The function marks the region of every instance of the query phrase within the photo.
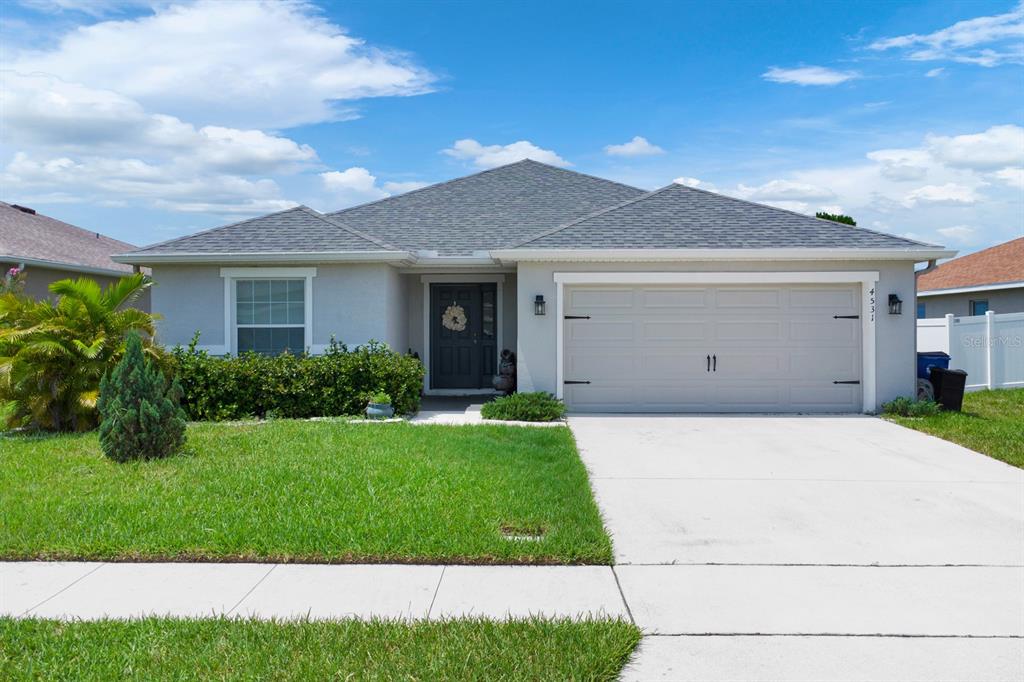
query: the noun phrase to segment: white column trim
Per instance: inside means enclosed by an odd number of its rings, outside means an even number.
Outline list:
[[[421,275],[420,280],[422,284],[423,337],[424,393],[428,395],[465,395],[494,393],[491,389],[432,389],[430,382],[431,351],[430,344],[430,285],[434,283],[454,284],[473,283],[496,283],[496,345],[497,361],[499,361],[504,339],[504,305],[503,294],[505,274],[431,274]]]
[[[860,284],[862,293],[861,321],[862,325],[862,407],[864,412],[874,412],[877,394],[876,375],[876,313],[878,271],[805,271],[801,272],[554,272],[553,277],[557,287],[556,300],[556,397],[563,398],[564,385],[564,285],[569,284],[708,284],[801,284],[834,283]]]

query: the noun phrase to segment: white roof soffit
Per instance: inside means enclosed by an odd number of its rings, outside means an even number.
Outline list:
[[[119,277],[133,274],[128,271],[73,264],[63,262],[12,255],[0,254],[0,262],[20,264],[37,268],[59,270],[106,276]]]
[[[259,252],[203,253],[135,253],[119,254],[111,257],[115,262],[145,265],[178,263],[185,264],[225,263],[308,263],[345,262],[381,262],[407,265],[415,263],[417,259],[412,253],[401,251],[350,251],[348,252]]]
[[[936,259],[952,258],[957,252],[940,248],[905,249],[837,248],[698,249],[536,249],[522,248],[491,250],[491,257],[504,262],[529,261],[640,261],[719,261],[724,260],[747,261],[800,260],[891,260],[920,262]]]

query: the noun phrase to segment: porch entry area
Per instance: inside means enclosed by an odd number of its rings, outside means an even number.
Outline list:
[[[492,282],[445,283],[429,283],[429,389],[449,391],[458,390],[475,391],[492,388],[492,378],[496,371],[498,351],[498,285]]]

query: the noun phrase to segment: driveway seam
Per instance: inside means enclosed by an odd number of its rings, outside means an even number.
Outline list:
[[[18,616],[19,618],[27,616],[32,611],[38,608],[61,594],[89,576],[93,574],[107,564],[103,562],[100,563],[94,568],[43,600],[27,609]]]
[[[231,608],[224,615],[231,615],[254,591],[277,567],[280,564],[273,564],[269,569]]]
[[[635,627],[636,622],[621,585],[614,564],[610,568],[615,580],[616,585],[630,621]]]
[[[436,587],[426,614],[426,619],[430,619],[433,608],[436,601],[437,596],[447,568],[447,565],[443,565]]]

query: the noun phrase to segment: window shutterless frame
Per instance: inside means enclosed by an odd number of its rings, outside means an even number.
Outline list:
[[[248,268],[221,268],[220,274],[224,281],[224,353],[238,354],[239,350],[239,331],[253,329],[301,330],[301,348],[290,349],[298,353],[312,348],[313,287],[311,283],[317,272],[316,268],[292,268],[252,267]],[[257,312],[255,292],[248,300],[254,305],[248,315],[244,309],[239,320],[239,282],[265,282],[268,294],[264,303],[268,305],[269,322],[262,306]],[[301,283],[302,291],[301,299],[302,309],[301,314],[290,304],[299,302],[295,283]],[[286,343],[290,346],[299,340],[295,331],[289,331]],[[276,285],[278,298],[283,300],[273,300]],[[250,295],[243,284],[243,296]],[[283,317],[285,323],[274,323]],[[282,298],[280,291],[283,286],[285,293]],[[276,318],[274,303],[278,304]],[[262,337],[268,333],[260,331]],[[264,285],[260,284],[261,294]],[[293,321],[301,318],[301,322]]]

